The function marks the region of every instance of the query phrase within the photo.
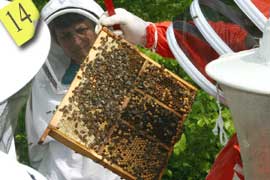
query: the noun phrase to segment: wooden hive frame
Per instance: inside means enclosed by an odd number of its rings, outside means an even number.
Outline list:
[[[173,145],[179,140],[183,122],[189,112],[196,93],[196,88],[194,87],[149,58],[139,51],[125,40],[115,35],[105,28],[103,28],[94,44],[88,56],[81,67],[44,133],[40,139],[40,144],[49,135],[75,151],[91,159],[116,173],[126,179],[161,179],[164,170],[167,164],[169,157],[173,150]],[[95,73],[105,72],[106,65],[97,63],[107,61],[105,57],[109,54],[102,54],[104,49],[109,51],[114,52],[115,45],[119,53],[125,53],[126,48],[138,55],[126,55],[136,63],[125,67],[132,68],[128,71],[136,74],[123,81],[121,76],[119,75],[122,85],[125,86],[118,97],[118,90],[112,81],[112,88],[117,90],[110,98],[114,98],[119,97],[120,101],[116,100],[116,106],[110,105],[116,109],[111,110],[105,107],[111,100],[97,99],[99,101],[104,101],[104,108],[94,108],[86,112],[96,118],[85,119],[84,123],[76,120],[85,117],[82,112],[85,107],[76,101],[82,94],[78,87],[81,87],[86,76],[87,68],[92,67],[99,67],[99,71]],[[92,82],[98,82],[97,75],[93,73],[89,79],[91,85],[90,90],[98,93],[95,89],[98,85]],[[107,116],[104,121],[104,116],[96,116],[96,114],[105,114],[113,110],[112,116]],[[91,131],[85,127],[90,120],[92,124],[86,127],[92,126],[97,128]],[[104,75],[100,75],[110,79],[114,77]],[[147,167],[142,173],[140,167]],[[106,92],[106,87],[102,86],[102,91]],[[88,100],[93,104],[91,100],[91,96],[87,96]],[[169,117],[171,118],[167,121],[163,121]],[[148,152],[151,150],[151,154],[144,154]],[[177,100],[175,96],[180,96]],[[75,129],[79,126],[80,130]],[[90,107],[99,107],[94,105]],[[170,129],[174,129],[173,133]]]

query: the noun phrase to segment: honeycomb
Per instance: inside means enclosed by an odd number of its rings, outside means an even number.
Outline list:
[[[44,133],[43,139],[48,134],[77,152],[91,158],[126,179],[135,180],[154,180],[161,179],[164,170],[166,166],[174,145],[179,139],[181,135],[183,122],[189,112],[196,93],[196,89],[172,73],[142,54],[130,44],[121,38],[114,35],[106,29],[102,30],[89,54],[89,55],[81,66],[72,84],[53,117],[47,129]]]

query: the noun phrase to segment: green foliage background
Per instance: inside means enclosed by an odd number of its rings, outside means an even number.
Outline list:
[[[219,142],[219,138],[213,135],[212,130],[215,125],[215,121],[218,116],[218,108],[214,98],[208,95],[204,91],[199,90],[191,112],[186,120],[185,119],[183,134],[179,142],[175,146],[174,151],[168,163],[166,171],[162,179],[165,180],[196,180],[205,179],[205,177],[209,171],[217,154],[222,147]],[[147,21],[156,22],[158,21],[171,20],[173,16],[178,14],[188,7],[192,0],[114,0],[115,7],[122,7],[132,12]],[[20,121],[16,136],[16,145],[19,150],[18,155],[21,162],[28,164],[26,138],[24,131],[24,115],[23,111],[20,115]],[[165,59],[149,51],[150,50],[140,49],[146,54],[184,79],[195,85],[193,81],[188,77],[175,60],[169,59]],[[230,113],[226,107],[222,107],[222,116],[225,122],[225,128],[229,135],[231,136],[234,131]],[[40,10],[47,2],[47,0],[33,0]],[[98,0],[96,1],[104,8],[103,0]]]

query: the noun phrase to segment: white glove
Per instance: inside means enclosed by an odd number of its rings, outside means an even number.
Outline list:
[[[134,15],[126,10],[122,8],[118,8],[114,10],[116,14],[112,16],[108,16],[108,13],[106,12],[102,15],[99,21],[100,25],[108,26],[112,26],[118,24],[120,25],[122,33],[116,30],[115,33],[119,35],[123,35],[125,39],[132,43],[139,45],[145,46],[146,42],[146,28],[149,24],[149,23]]]

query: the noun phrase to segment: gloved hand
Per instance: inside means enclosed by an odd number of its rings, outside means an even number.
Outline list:
[[[140,45],[145,46],[146,42],[146,28],[149,24],[149,23],[136,16],[133,14],[122,8],[118,8],[114,10],[116,14],[112,16],[108,16],[108,13],[106,12],[102,15],[99,21],[100,25],[108,26],[112,26],[118,24],[120,25],[122,33],[116,30],[115,33],[119,35],[123,35],[125,39],[137,45]]]

